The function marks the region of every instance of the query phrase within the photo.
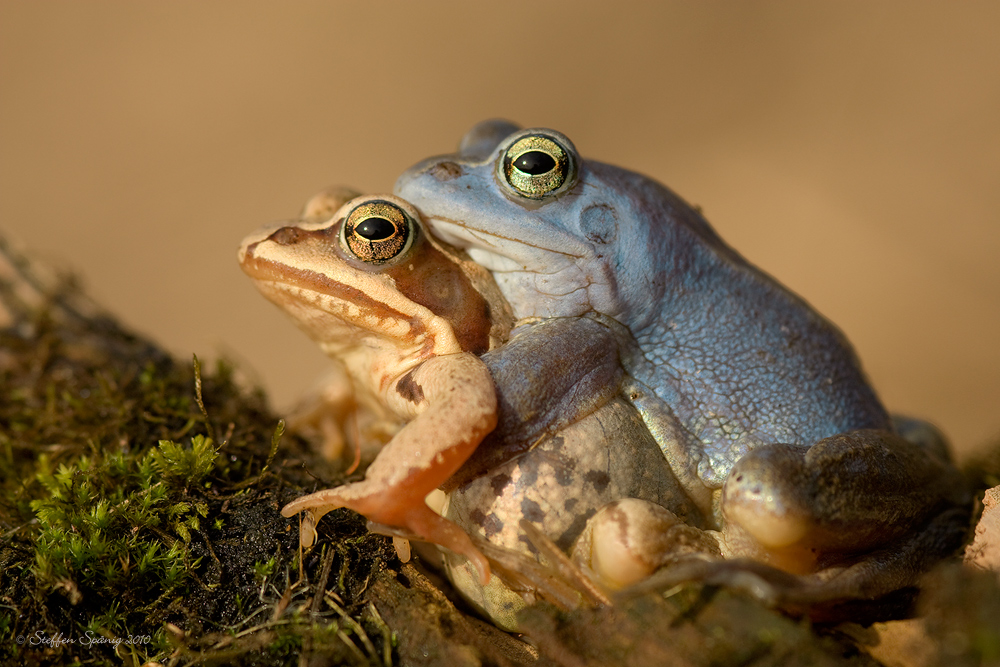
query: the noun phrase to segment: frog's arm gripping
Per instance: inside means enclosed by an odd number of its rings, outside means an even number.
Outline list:
[[[431,358],[405,376],[406,389],[396,400],[417,403],[418,415],[393,437],[368,469],[364,480],[300,497],[282,508],[282,516],[290,517],[301,511],[309,511],[301,537],[304,546],[312,545],[315,533],[310,529],[327,512],[342,507],[350,508],[378,524],[399,529],[419,539],[435,543],[468,557],[475,565],[484,584],[489,580],[489,563],[459,526],[437,514],[425,504],[424,498],[452,475],[471,454],[482,439],[497,425],[497,403],[492,378],[484,364],[472,354],[462,353]]]

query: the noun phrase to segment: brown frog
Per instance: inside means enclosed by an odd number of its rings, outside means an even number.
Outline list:
[[[329,219],[315,217],[262,229],[243,240],[238,261],[260,291],[289,315],[329,355],[343,361],[357,391],[369,393],[405,422],[367,469],[364,481],[316,492],[291,502],[281,511],[286,517],[307,510],[302,530],[303,545],[314,542],[314,525],[325,513],[340,507],[349,507],[376,523],[446,547],[471,558],[484,580],[488,578],[489,566],[463,530],[430,509],[423,499],[451,476],[496,424],[496,399],[491,374],[477,355],[502,342],[510,328],[509,310],[486,271],[444,248],[420,228],[417,214],[408,203],[391,196],[352,199]]]

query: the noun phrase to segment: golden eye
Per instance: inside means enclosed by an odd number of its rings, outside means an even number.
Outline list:
[[[343,224],[341,235],[343,245],[357,258],[370,264],[381,264],[399,257],[409,247],[414,231],[414,221],[398,206],[385,200],[372,200],[359,205],[348,213]]]
[[[575,174],[575,159],[571,148],[566,147],[552,137],[544,134],[530,134],[515,141],[505,152],[500,165],[502,177],[519,195],[534,199],[540,199],[570,185]]]

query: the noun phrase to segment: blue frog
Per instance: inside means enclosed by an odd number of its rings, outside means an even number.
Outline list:
[[[950,461],[943,437],[928,423],[890,416],[871,387],[849,342],[831,322],[728,246],[695,208],[652,179],[621,168],[582,158],[567,136],[550,129],[522,129],[506,121],[481,122],[464,136],[457,153],[426,159],[402,173],[394,192],[417,207],[434,235],[461,249],[491,273],[522,327],[541,326],[558,318],[570,322],[559,330],[598,327],[625,375],[621,391],[643,420],[683,489],[717,532],[721,554],[728,559],[751,559],[785,572],[811,577],[810,596],[821,598],[880,595],[910,583],[933,562],[957,548],[967,525],[970,496],[962,478]],[[622,535],[644,523],[619,510],[608,516]]]

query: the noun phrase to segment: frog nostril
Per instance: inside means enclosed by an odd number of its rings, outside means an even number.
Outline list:
[[[272,233],[268,238],[272,241],[280,245],[292,245],[298,242],[302,237],[303,233],[301,229],[291,226],[287,226],[279,229]]]
[[[463,171],[461,166],[454,162],[449,161],[445,161],[435,164],[429,171],[430,175],[439,181],[444,182],[453,180],[463,175]]]

